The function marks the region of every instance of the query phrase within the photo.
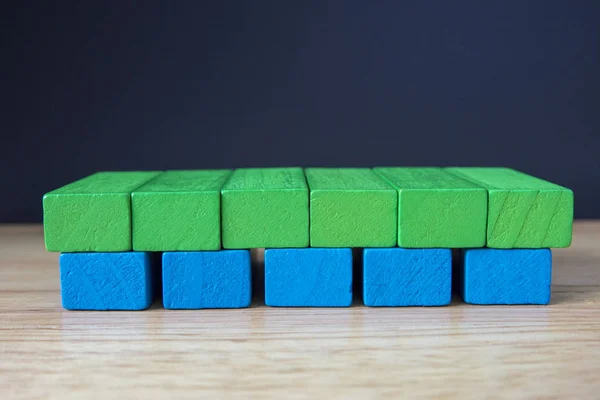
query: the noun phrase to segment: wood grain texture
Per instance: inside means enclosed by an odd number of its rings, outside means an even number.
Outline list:
[[[458,288],[464,301],[471,304],[492,305],[499,304],[503,305],[516,304],[548,304],[551,298],[551,285],[552,253],[550,249],[485,249],[466,249],[460,251],[457,272]]]
[[[310,243],[312,247],[392,247],[396,245],[397,237],[397,210],[398,206],[397,191],[371,170],[362,168],[307,168],[305,172],[310,191]]]
[[[353,300],[353,267],[352,248],[303,248],[301,249],[268,249],[264,250],[265,304],[270,306],[291,307],[349,307]]]
[[[62,296],[62,303],[64,308],[72,310],[143,310],[151,306],[158,293],[154,289],[160,273],[160,265],[154,262],[155,258],[150,253],[138,252],[114,252],[110,253],[62,253],[59,260],[60,265]]]
[[[87,251],[106,252],[128,251],[132,249],[131,236],[131,204],[130,193],[137,188],[161,172],[99,172],[50,192],[43,196],[43,206],[45,237],[46,248],[50,251],[61,252],[83,252]]]
[[[574,197],[571,190],[529,175],[507,168],[446,168],[447,171],[485,187],[488,191],[489,202],[488,211],[487,236],[486,246],[494,248],[558,248],[567,247],[571,244],[572,234],[573,208]]]
[[[251,263],[249,250],[222,250],[220,251],[181,252],[163,252],[162,257],[162,266],[163,304],[165,308],[174,309],[234,308],[249,307],[251,300]]]
[[[299,168],[250,168],[235,170],[221,191],[222,213],[222,247],[232,249],[298,247],[307,247],[309,243],[309,193],[303,170]]]
[[[156,306],[145,312],[68,312],[60,306],[58,254],[45,252],[41,226],[5,226],[0,228],[0,385],[3,399],[181,399],[218,398],[281,399],[285,398],[368,399],[428,398],[445,399],[598,399],[600,383],[600,222],[575,222],[572,248],[554,250],[553,291],[550,306],[469,306],[455,300],[448,308],[368,308],[360,306],[337,309],[284,309],[263,307],[258,300],[249,309],[184,311],[165,310]]]
[[[451,286],[452,278],[452,251],[448,249],[408,249],[396,247],[379,249],[369,248],[363,250],[363,296],[364,304],[368,306],[445,306],[450,303],[452,290]]]
[[[440,168],[394,167],[374,168],[374,171],[398,190],[398,246],[410,248],[458,248],[481,247],[485,246],[485,237],[487,218],[487,193],[485,189],[473,183],[458,177]]]
[[[231,170],[193,170],[189,171],[168,171],[158,176],[131,193],[133,250],[138,251],[186,251],[217,250],[221,249],[221,189],[231,173]]]

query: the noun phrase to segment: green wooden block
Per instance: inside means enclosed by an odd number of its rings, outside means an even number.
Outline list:
[[[440,168],[410,168],[384,167],[373,170],[398,190],[399,197],[398,218],[398,246],[409,248],[458,248],[481,247],[485,246],[485,238],[487,215],[487,191],[478,185],[458,177]]]
[[[315,247],[392,247],[396,245],[397,235],[397,220],[398,200],[397,191],[382,179],[369,169],[343,169],[309,168],[305,172],[310,191],[310,246]]]
[[[507,168],[447,168],[451,173],[469,180],[487,189],[489,199],[487,233],[487,246],[495,248],[558,248],[570,246],[572,237],[573,207],[574,198],[571,190],[529,175]]]
[[[217,250],[221,249],[221,188],[231,174],[230,170],[200,170],[196,171],[168,171],[158,176],[137,189],[131,194],[132,208],[133,251],[186,251]]]
[[[48,193],[43,197],[44,229],[45,244],[48,251],[63,252],[107,252],[128,251],[132,249],[131,232],[131,192],[149,180],[157,176],[161,172],[99,172]]]
[[[302,168],[272,168],[256,169],[236,169],[222,189],[222,235],[223,247],[232,249],[263,248],[307,247],[309,243],[309,193]]]

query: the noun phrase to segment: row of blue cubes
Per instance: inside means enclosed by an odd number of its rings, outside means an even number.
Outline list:
[[[361,275],[360,288],[364,304],[368,306],[442,306],[450,304],[453,284],[466,303],[486,305],[497,304],[549,304],[551,291],[551,251],[547,249],[468,249],[454,251],[446,249],[363,248],[358,271],[353,264],[353,250],[348,248],[303,248],[299,249],[265,249],[264,272],[265,304],[269,306],[292,307],[347,307],[353,303],[353,275]],[[250,306],[252,295],[252,270],[249,250],[222,250],[218,251],[149,253],[141,252],[101,253],[64,253],[60,255],[62,301],[64,308],[75,310],[139,310],[148,308],[162,292],[163,307],[170,309],[240,308]]]

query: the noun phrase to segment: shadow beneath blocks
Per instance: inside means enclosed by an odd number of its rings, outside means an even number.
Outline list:
[[[163,292],[162,271],[162,252],[154,252],[149,256],[151,257],[152,273],[152,288],[154,296],[154,300],[151,306],[146,310],[154,310],[163,308],[163,300],[162,296]]]
[[[364,306],[363,297],[363,248],[352,248],[353,266],[353,279],[352,283],[353,299],[351,307]]]
[[[452,261],[451,280],[451,289],[452,297],[451,302],[449,306],[456,306],[466,304],[463,300],[463,279],[464,281],[463,272],[463,265],[462,261],[463,253],[463,249],[452,249],[452,256],[451,263]]]
[[[260,307],[265,305],[265,279],[264,256],[264,249],[251,249],[251,258],[252,280],[252,298],[251,307]]]

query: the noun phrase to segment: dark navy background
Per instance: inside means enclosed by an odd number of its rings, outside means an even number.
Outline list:
[[[599,47],[600,1],[232,1],[7,1],[0,3],[0,60],[2,104],[0,155],[0,222],[40,221],[42,193],[99,170],[222,168],[257,166],[507,165],[575,189],[577,217],[600,217],[600,78]]]

